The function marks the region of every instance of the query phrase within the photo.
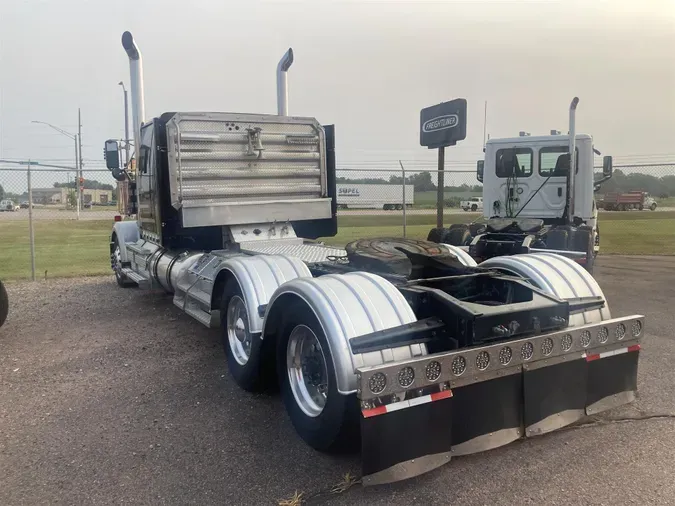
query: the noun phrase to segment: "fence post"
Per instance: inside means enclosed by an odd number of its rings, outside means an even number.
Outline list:
[[[31,161],[28,159],[27,180],[28,199],[29,203],[28,205],[29,215],[29,238],[30,244],[31,266],[31,277],[32,281],[36,281],[35,268],[35,247],[34,240],[33,217],[33,199],[32,194],[31,171]]]
[[[402,173],[402,196],[403,226],[403,237],[406,238],[407,234],[406,227],[407,223],[406,210],[406,180],[405,169],[403,165],[401,160],[398,161],[401,167]]]

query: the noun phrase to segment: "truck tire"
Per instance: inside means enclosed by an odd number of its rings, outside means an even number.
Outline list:
[[[250,332],[248,311],[242,291],[236,279],[232,277],[225,284],[221,301],[221,325],[223,345],[230,373],[239,387],[250,392],[258,392],[265,386],[270,384],[269,375],[265,375],[265,371],[274,370],[273,354],[270,368],[261,367],[269,357],[268,355],[263,356],[262,340]]]
[[[598,296],[605,300],[605,306],[601,309],[593,309],[570,315],[569,326],[577,326],[594,323],[610,319],[611,315],[605,296],[597,282],[585,269],[575,262],[563,256],[551,253],[533,253],[499,257],[494,257],[479,264],[480,267],[495,269],[506,273],[519,276],[535,287],[562,299],[571,299],[588,296]]]
[[[478,211],[477,210],[477,206],[478,205],[474,204],[471,207],[471,211],[474,212]]]
[[[121,265],[120,246],[117,237],[115,237],[113,247],[113,251],[111,254],[111,265],[113,269],[116,281],[118,285],[123,288],[129,288],[137,286],[137,284],[129,279],[121,272],[122,264]]]
[[[355,394],[343,395],[338,392],[335,371],[329,345],[325,333],[315,315],[308,306],[300,302],[295,302],[288,307],[277,342],[277,373],[283,402],[293,425],[302,439],[314,449],[326,452],[335,452],[339,450],[356,450],[359,442],[359,405]],[[307,359],[308,366],[303,362],[301,368],[297,362],[302,358]]]
[[[655,211],[657,207],[657,204],[656,203],[652,203],[649,208],[651,211]]]
[[[429,231],[427,238],[427,242],[428,241],[436,243],[441,243],[444,236],[444,234],[449,230],[446,228],[434,228]]]
[[[9,302],[8,295],[4,286],[1,280],[0,283],[0,328],[4,324],[8,315],[9,306]]]
[[[455,246],[464,246],[469,244],[471,240],[471,234],[468,227],[460,227],[452,228],[445,233],[443,237],[443,242]]]

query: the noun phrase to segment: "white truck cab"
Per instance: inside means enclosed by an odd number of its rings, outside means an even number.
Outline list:
[[[564,219],[567,202],[567,179],[569,168],[569,135],[550,135],[546,136],[524,136],[501,139],[492,139],[486,142],[483,178],[484,218],[503,217],[539,218],[546,221]],[[594,202],[593,139],[589,134],[576,134],[576,162],[573,216],[593,226],[597,216],[597,210]],[[513,170],[513,164],[517,159],[517,169]],[[510,155],[515,151],[516,160]]]
[[[485,158],[477,163],[477,179],[483,183],[483,213],[486,223],[454,224],[448,229],[433,229],[428,236],[430,240],[466,248],[472,257],[479,261],[495,257],[522,253],[553,252],[572,258],[592,271],[594,257],[599,252],[600,238],[597,221],[598,213],[594,195],[602,182],[612,177],[612,157],[603,157],[603,177],[596,181],[594,175],[594,154],[601,154],[594,148],[592,136],[585,134],[577,134],[575,128],[575,111],[579,99],[575,97],[570,106],[570,133],[563,135],[556,131],[544,136],[532,136],[524,131],[517,137],[488,140],[485,146]]]

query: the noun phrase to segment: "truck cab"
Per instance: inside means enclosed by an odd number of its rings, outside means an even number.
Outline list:
[[[603,182],[612,177],[612,156],[603,157],[603,176],[596,181],[594,171],[594,155],[601,153],[594,148],[592,136],[585,134],[577,134],[575,128],[575,112],[579,100],[575,96],[570,106],[570,134],[563,135],[556,131],[544,136],[534,136],[522,131],[518,137],[487,140],[484,151],[485,158],[477,162],[477,179],[483,183],[483,223],[453,224],[449,229],[437,228],[430,231],[428,239],[465,248],[474,259],[479,262],[490,258],[524,253],[553,252],[573,259],[591,271],[600,246],[600,234],[597,221],[598,215],[595,194]]]
[[[508,218],[517,217],[542,219],[546,223],[561,223],[566,216],[569,166],[569,135],[524,136],[489,140],[486,144],[483,178],[484,218]],[[573,217],[594,227],[597,214],[594,198],[594,177],[593,168],[594,154],[592,136],[585,134],[576,134],[576,161]]]

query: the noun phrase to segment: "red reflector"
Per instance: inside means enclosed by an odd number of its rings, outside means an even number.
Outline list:
[[[384,414],[388,411],[387,410],[386,406],[380,406],[375,408],[364,410],[362,412],[364,418],[367,418]]]
[[[117,222],[118,222],[122,221],[122,217],[119,215],[115,215],[114,217],[114,221]]]
[[[588,362],[600,359],[600,354],[596,354],[592,355],[587,355],[586,360]]]
[[[434,401],[445,399],[449,398],[453,396],[452,391],[453,390],[445,390],[440,392],[432,393],[431,396],[431,400]]]
[[[635,344],[637,345],[633,345],[629,347],[628,348],[628,352],[632,352],[639,351],[641,348],[640,344]]]

